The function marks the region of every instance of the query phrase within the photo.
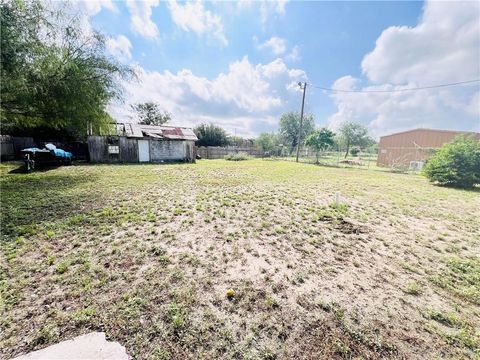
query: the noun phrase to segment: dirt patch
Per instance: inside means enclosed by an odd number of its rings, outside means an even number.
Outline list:
[[[352,222],[345,219],[341,219],[337,221],[336,220],[334,228],[345,234],[360,234],[367,233],[368,231],[366,226],[364,226],[357,224],[352,223]]]

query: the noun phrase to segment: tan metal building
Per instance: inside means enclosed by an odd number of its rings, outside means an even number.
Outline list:
[[[451,141],[459,134],[471,135],[480,141],[480,133],[452,131],[448,130],[426,129],[420,128],[380,137],[377,162],[377,166],[411,166],[411,162],[424,161],[433,154],[434,150]]]

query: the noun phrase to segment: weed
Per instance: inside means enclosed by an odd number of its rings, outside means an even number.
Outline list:
[[[423,292],[421,287],[418,283],[414,282],[410,282],[405,288],[404,290],[407,294],[414,295],[418,296],[419,295]]]
[[[480,304],[480,259],[476,258],[470,258],[450,257],[452,258],[447,258],[441,274],[432,278],[431,279],[434,284],[451,292],[457,296],[478,305]]]
[[[55,257],[53,255],[49,255],[47,258],[47,263],[49,266],[53,265],[55,261]]]
[[[478,354],[480,353],[479,348],[480,350],[480,333],[476,333],[465,329],[461,329],[453,333],[449,333],[443,335],[447,342],[456,346],[464,347],[473,351]]]
[[[241,153],[241,152],[239,153],[229,154],[224,157],[225,160],[232,161],[239,161],[246,160],[250,159],[249,155],[245,153]]]
[[[64,274],[68,270],[70,265],[70,261],[66,260],[64,260],[58,264],[56,268],[56,272],[59,274]]]
[[[50,323],[43,325],[37,333],[33,341],[35,345],[52,343],[53,342],[59,337],[59,331],[56,325],[52,324],[53,323]]]
[[[80,325],[86,323],[93,317],[97,314],[97,310],[93,307],[89,307],[76,311],[73,315],[73,319],[76,323]]]
[[[463,323],[456,314],[449,312],[443,312],[432,309],[426,312],[425,315],[427,318],[432,319],[442,324],[450,327],[457,326],[462,326]]]
[[[182,309],[179,305],[175,303],[171,303],[168,308],[167,313],[167,317],[168,321],[172,324],[173,330],[176,335],[180,335],[185,326],[185,321]]]
[[[267,296],[265,299],[265,304],[270,308],[275,308],[279,307],[278,301],[274,298],[270,296]]]
[[[168,351],[162,348],[156,347],[151,353],[149,357],[149,360],[169,360],[173,358],[172,354]]]
[[[151,253],[155,256],[161,257],[166,255],[166,250],[159,246],[152,246],[150,250]]]

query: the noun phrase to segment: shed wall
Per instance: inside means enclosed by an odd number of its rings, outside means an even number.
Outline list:
[[[187,159],[186,145],[186,141],[178,141],[158,140],[150,139],[150,162],[173,161],[179,161]]]
[[[119,137],[119,161],[123,163],[132,163],[139,162],[138,145],[137,139],[135,139],[124,137]]]
[[[88,145],[90,161],[93,162],[109,162],[108,153],[108,147],[107,138],[104,136],[88,136]]]
[[[121,136],[88,136],[88,145],[91,162],[110,163],[135,163],[139,162],[138,139]],[[144,138],[149,144],[150,162],[177,161],[184,161],[195,162],[195,142],[188,140],[171,140]],[[114,145],[119,147],[119,154],[109,154],[108,149],[109,145]]]

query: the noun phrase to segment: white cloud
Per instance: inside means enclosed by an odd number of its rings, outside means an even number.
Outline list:
[[[130,41],[126,36],[122,35],[117,35],[119,36],[108,38],[106,44],[107,49],[112,55],[116,57],[121,61],[126,61],[132,59],[131,51],[132,45]]]
[[[218,74],[213,80],[194,75],[190,70],[182,70],[175,74],[168,71],[161,72],[149,71],[137,67],[139,82],[125,84],[127,103],[122,105],[114,104],[110,105],[110,113],[119,120],[124,120],[130,116],[129,105],[133,103],[152,101],[160,103],[163,108],[173,114],[173,123],[179,125],[194,126],[204,122],[211,122],[223,126],[232,133],[236,129],[237,134],[245,136],[252,136],[262,131],[270,131],[276,128],[279,115],[283,112],[298,107],[301,99],[296,82],[305,80],[306,76],[303,70],[290,68],[280,59],[264,64],[252,65],[246,56],[240,60],[231,63],[227,72]]]
[[[333,84],[333,88],[372,90],[401,89],[476,79],[480,79],[480,15],[479,2],[444,2],[430,1],[425,4],[422,18],[415,27],[389,27],[380,35],[372,52],[366,55],[362,62],[362,69],[368,81],[374,85],[361,87],[361,81],[350,76],[341,77]],[[480,131],[480,106],[479,83],[471,85],[426,90],[389,93],[336,93],[331,96],[339,109],[329,120],[331,127],[335,128],[340,123],[346,120],[354,120],[368,125],[374,135],[382,135],[390,132],[419,127],[426,127]]]
[[[175,1],[170,1],[168,6],[171,14],[172,19],[176,24],[178,26],[185,31],[191,31],[199,35],[208,35],[218,41],[221,45],[226,46],[228,42],[225,36],[222,19],[219,15],[213,14],[209,11],[205,9],[203,3],[198,0],[193,2],[188,2],[183,5],[178,3]]]
[[[118,8],[112,0],[90,0],[88,1],[76,1],[75,3],[81,8],[85,11],[86,15],[90,17],[95,15],[97,14],[104,8],[110,11],[117,12],[118,12]]]
[[[261,22],[265,25],[268,21],[271,15],[285,15],[286,12],[285,9],[288,0],[268,1],[269,0],[265,1],[262,1],[260,5],[260,16]]]
[[[128,9],[131,15],[131,27],[132,31],[146,38],[154,39],[158,37],[158,29],[157,25],[153,22],[151,18],[152,14],[152,8],[159,6],[159,0],[143,0],[139,1],[131,0],[127,0],[126,3]]]
[[[299,48],[298,46],[294,46],[292,50],[291,50],[289,54],[287,54],[286,59],[286,60],[291,61],[298,61],[301,59],[300,54]]]
[[[286,5],[288,1],[289,0],[278,0],[273,3],[277,4],[275,6],[275,11],[279,14],[284,15],[286,11],[285,10]]]
[[[286,40],[282,38],[278,37],[271,37],[270,39],[263,43],[258,46],[259,49],[270,49],[274,55],[281,55],[285,53],[286,49]]]

